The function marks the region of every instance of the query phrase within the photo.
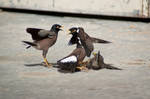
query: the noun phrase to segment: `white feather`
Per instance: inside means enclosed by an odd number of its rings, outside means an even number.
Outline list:
[[[77,33],[79,33],[79,28],[77,28]]]
[[[75,56],[71,56],[69,57],[68,57],[60,61],[60,62],[64,63],[71,62],[77,62],[77,57]]]

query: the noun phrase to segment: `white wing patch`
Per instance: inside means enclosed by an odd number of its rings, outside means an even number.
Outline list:
[[[75,56],[71,56],[69,57],[68,57],[60,61],[60,62],[64,63],[71,62],[77,62],[77,57]]]

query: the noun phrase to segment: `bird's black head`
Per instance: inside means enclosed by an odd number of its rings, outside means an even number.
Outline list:
[[[73,35],[78,33],[78,28],[77,27],[73,27],[69,29],[69,34],[72,34]]]
[[[79,33],[84,33],[84,31],[83,27],[73,27],[69,29],[69,34],[73,34],[71,35]]]
[[[81,48],[82,46],[79,39],[78,34],[78,28],[74,27],[73,27],[69,29],[69,34],[72,34],[72,36],[70,40],[69,41],[68,45],[72,45],[77,44],[77,48]]]
[[[70,32],[68,33],[72,35],[72,36],[68,44],[69,45],[78,44],[79,42],[78,35],[77,30],[78,32],[78,28],[74,27],[70,28],[68,31]]]
[[[51,31],[58,32],[63,29],[61,28],[64,27],[58,24],[54,24],[51,29]]]

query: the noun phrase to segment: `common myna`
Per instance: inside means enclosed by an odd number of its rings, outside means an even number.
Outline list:
[[[84,66],[85,67],[84,65],[83,67],[81,66],[85,64],[83,64],[82,60],[83,61],[86,55],[85,51],[81,44],[79,43],[79,39],[74,35],[73,35],[69,42],[69,44],[73,45],[71,44],[78,44],[76,45],[76,49],[74,49],[72,53],[67,56],[63,58],[58,61],[57,62],[58,66],[59,64],[60,69],[64,70],[68,70],[72,72],[75,72],[76,69],[84,70],[83,69]]]
[[[91,53],[94,49],[93,43],[106,43],[104,44],[108,43],[112,43],[111,42],[104,40],[92,37],[91,37],[86,33],[82,27],[73,27],[69,29],[70,33],[68,34],[73,34],[79,38],[81,42],[81,43],[84,48],[86,52],[87,57],[90,57],[91,55]]]
[[[122,70],[122,69],[115,67],[110,64],[108,64],[104,63],[104,59],[102,55],[101,56],[100,51],[97,52],[99,53],[93,53],[94,57],[90,59],[89,63],[86,64],[88,65],[86,65],[88,69],[98,70],[101,69],[105,69],[103,68],[108,69],[118,70]]]
[[[54,24],[51,28],[50,30],[47,30],[35,28],[28,28],[26,29],[27,33],[31,34],[32,38],[34,41],[32,42],[26,41],[22,41],[30,46],[26,47],[28,48],[31,47],[31,46],[39,50],[42,50],[43,52],[42,56],[43,56],[45,65],[48,67],[52,66],[50,65],[52,64],[49,64],[46,58],[46,57],[49,47],[53,46],[56,42],[58,34],[59,31],[63,29],[61,29],[62,27],[62,26],[58,24]]]

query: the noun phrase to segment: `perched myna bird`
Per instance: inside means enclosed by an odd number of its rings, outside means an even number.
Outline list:
[[[86,33],[82,27],[73,27],[69,29],[70,33],[68,34],[74,34],[74,36],[77,36],[80,40],[80,41],[86,52],[86,56],[89,57],[91,56],[91,53],[94,49],[93,43],[106,43],[104,44],[108,43],[112,43],[111,42],[104,40],[92,37],[91,37]],[[75,40],[73,39],[72,38],[73,41],[72,42]]]
[[[43,55],[45,65],[48,67],[52,66],[50,65],[52,64],[49,64],[46,58],[46,57],[49,47],[53,46],[56,42],[58,34],[59,31],[63,29],[61,29],[62,26],[58,24],[54,24],[51,28],[50,30],[39,29],[35,28],[28,28],[26,29],[27,33],[31,34],[32,38],[34,41],[35,42],[23,41],[23,42],[29,45],[27,48],[30,48],[31,46],[39,50],[42,50],[43,52],[42,57]]]
[[[70,70],[71,72],[75,72],[76,68],[82,70],[82,65],[84,65],[82,62],[84,59],[86,55],[85,51],[81,44],[79,43],[79,39],[74,35],[73,35],[69,42],[69,44],[77,44],[76,49],[74,49],[72,53],[67,56],[63,58],[58,61],[57,62],[58,66],[59,64],[60,69],[65,70]],[[72,40],[73,39],[75,40]]]
[[[110,64],[108,64],[104,63],[104,59],[102,55],[101,56],[100,51],[97,52],[99,53],[93,53],[94,57],[90,59],[89,63],[86,64],[88,65],[86,65],[88,69],[98,70],[101,69],[105,69],[103,68],[108,69],[118,70],[122,70],[122,69],[115,67]]]

